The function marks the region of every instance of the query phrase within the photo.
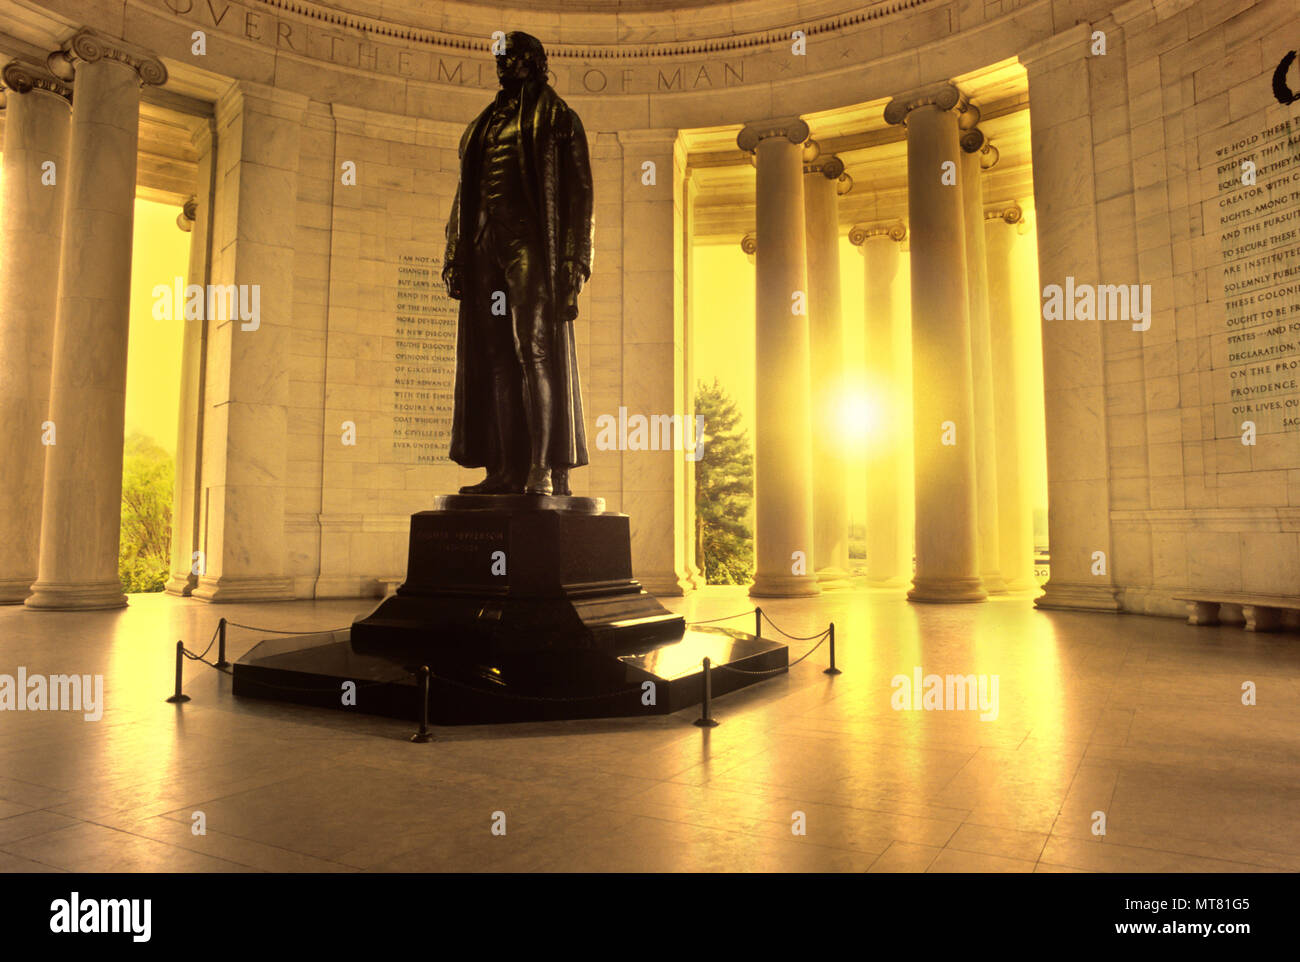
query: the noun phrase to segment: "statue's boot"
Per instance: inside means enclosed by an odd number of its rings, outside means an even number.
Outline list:
[[[531,459],[524,490],[526,494],[551,495],[554,491],[549,463],[552,429],[552,387],[544,363],[525,365],[524,404],[531,442]]]
[[[482,481],[476,484],[461,487],[458,492],[465,495],[484,494],[497,494],[518,493],[518,488],[508,474],[503,471],[489,471],[487,477]]]

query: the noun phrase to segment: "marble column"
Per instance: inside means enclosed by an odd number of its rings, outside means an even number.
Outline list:
[[[822,154],[814,140],[804,146],[804,192],[811,373],[813,495],[813,562],[819,583],[846,586],[849,575],[848,540],[847,463],[842,418],[845,384],[839,249],[838,197],[852,189],[852,181],[839,157]]]
[[[971,332],[973,402],[974,406],[978,552],[980,577],[987,592],[1005,593],[1007,588],[1000,572],[997,447],[998,426],[994,408],[995,371],[1005,371],[1006,358],[995,357],[991,345],[991,324],[1005,324],[1005,317],[991,317],[989,305],[982,176],[996,161],[997,153],[978,126],[979,110],[971,105],[960,120],[972,120],[961,136],[962,158],[959,181],[961,190],[968,269],[966,273]]]
[[[956,110],[964,97],[953,84],[942,83],[894,98],[884,110],[887,123],[905,124],[908,150],[908,205],[911,242],[912,325],[914,386],[914,456],[916,476],[916,571],[908,600],[939,603],[983,601],[987,596],[978,575],[974,413],[972,395],[970,322],[966,281],[967,263],[959,172],[961,161]]]
[[[235,310],[217,303],[207,318],[202,449],[203,491],[201,533],[205,567],[191,596],[213,603],[290,599],[294,596],[294,580],[287,574],[286,497],[288,458],[289,357],[293,330],[295,239],[302,117],[308,102],[307,96],[242,80],[229,88],[216,105],[216,164],[211,285],[235,291]],[[256,308],[245,321],[240,305]]]
[[[1034,576],[1032,510],[1021,474],[1024,463],[1021,416],[1021,405],[1027,400],[1022,393],[1024,372],[1019,369],[1020,319],[1014,311],[1017,281],[1013,261],[1015,246],[1023,220],[1022,208],[1013,203],[985,211],[988,275],[988,296],[990,315],[999,321],[992,325],[992,354],[1001,359],[1000,376],[994,381],[994,417],[997,423],[997,465],[999,548],[1002,575],[1009,591],[1029,590],[1036,587]]]
[[[906,459],[912,455],[907,444],[905,393],[908,378],[899,363],[903,355],[900,339],[911,336],[905,325],[899,323],[893,288],[900,264],[902,244],[907,235],[905,224],[898,223],[883,225],[857,225],[850,230],[849,238],[864,257],[865,325],[864,338],[867,384],[875,415],[875,428],[869,441],[866,464],[866,576],[869,583],[879,587],[902,587],[911,576],[911,533],[906,524],[910,500],[906,495]]]
[[[813,568],[811,441],[810,437],[809,331],[806,313],[796,313],[806,301],[806,258],[802,160],[802,146],[808,138],[808,125],[796,116],[747,124],[737,137],[739,147],[756,155],[756,397],[755,458],[756,572],[750,594],[757,597],[793,597],[814,595],[820,592]]]
[[[204,317],[186,318],[184,322],[173,515],[170,577],[165,587],[168,593],[182,596],[191,594],[207,566],[201,541],[202,467],[201,462],[204,396],[203,371],[207,340],[207,323]],[[208,281],[212,200],[211,179],[214,167],[211,128],[205,123],[192,138],[198,153],[197,186],[204,199],[193,198],[185,205],[182,215],[191,235],[187,285],[205,286]]]
[[[1045,321],[1041,319],[1049,511],[1050,578],[1036,607],[1121,611],[1112,550],[1109,452],[1106,418],[1108,403],[1102,321]],[[1082,22],[1019,54],[1028,74],[1035,216],[1040,285],[1063,284],[1069,275],[1079,284],[1097,284],[1101,276],[1100,189],[1094,177],[1095,163],[1092,137],[1094,60],[1089,48],[1092,26]]]
[[[682,225],[684,148],[679,146],[676,127],[618,132],[623,155],[623,215],[621,241],[623,318],[622,327],[622,403],[631,415],[685,415],[684,323]],[[690,589],[687,541],[695,536],[687,527],[687,475],[696,467],[683,450],[662,450],[622,452],[622,510],[630,516],[633,569],[646,590],[660,596],[682,596]],[[643,179],[646,162],[654,162],[656,173],[653,184]]]
[[[71,88],[37,66],[13,61],[3,68],[3,83],[7,91],[3,146],[4,172],[0,227],[0,423],[6,427],[0,438],[0,556],[0,604],[23,603],[37,574],[43,480],[46,446],[42,441],[48,410],[52,344],[55,321],[64,196],[66,187]]]
[[[680,233],[681,255],[680,260],[683,313],[683,346],[681,362],[683,369],[683,391],[681,401],[684,417],[691,421],[695,416],[695,398],[698,385],[695,373],[694,353],[689,346],[695,342],[695,332],[699,323],[694,301],[693,242],[695,227],[695,199],[698,192],[698,181],[693,177],[691,168],[685,167],[682,172]],[[691,591],[705,586],[705,576],[699,565],[697,537],[696,500],[697,496],[696,475],[697,462],[689,462],[685,469],[684,519],[685,579]]]
[[[49,410],[58,442],[47,447],[38,577],[25,604],[34,609],[89,609],[125,606],[118,570],[130,285],[140,94],[142,84],[163,84],[168,74],[160,61],[88,31],[77,33],[50,63],[75,72],[76,82],[70,137]]]

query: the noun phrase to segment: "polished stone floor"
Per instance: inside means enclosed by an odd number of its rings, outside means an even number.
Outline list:
[[[128,610],[72,614],[0,608],[0,672],[104,674],[107,710],[97,723],[70,712],[0,712],[0,871],[681,871],[1298,871],[1300,862],[1300,638],[1131,616],[1034,611],[1027,595],[976,606],[912,606],[897,592],[859,590],[764,604],[774,620],[794,635],[808,635],[835,620],[842,676],[825,676],[825,647],[785,675],[716,701],[717,729],[694,728],[695,709],[662,718],[439,729],[434,744],[410,744],[412,726],[399,721],[233,699],[229,678],[193,662],[186,664],[187,705],[169,705],[175,640],[201,651],[220,616],[265,627],[310,630],[345,625],[371,605],[356,601],[210,606],[160,595],[134,596]],[[925,674],[998,676],[997,718],[981,721],[979,710],[894,710],[892,680],[919,667]],[[694,621],[752,608],[742,589],[716,588],[668,604]],[[231,629],[232,659],[256,643],[258,635]],[[1242,706],[1244,682],[1256,685],[1258,705]],[[505,835],[492,834],[494,812],[505,812]],[[196,811],[206,818],[206,836],[191,831]],[[801,811],[807,834],[791,831]],[[1102,812],[1106,834],[1093,833]]]

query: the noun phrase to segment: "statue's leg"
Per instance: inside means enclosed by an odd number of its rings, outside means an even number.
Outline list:
[[[462,494],[496,494],[519,493],[523,492],[525,467],[515,455],[519,441],[520,380],[511,319],[507,316],[494,316],[491,311],[493,293],[506,287],[504,276],[498,266],[474,281],[475,316],[487,334],[483,338],[491,380],[492,409],[487,427],[493,432],[492,457],[488,465],[488,474],[482,482],[460,488]],[[481,250],[476,260],[479,265],[497,264],[493,251]]]
[[[524,493],[549,495],[553,493],[550,462],[554,415],[554,397],[550,345],[550,311],[539,246],[518,240],[513,247],[512,256],[506,268],[509,301],[517,358],[523,374],[523,398],[530,443],[530,458]]]

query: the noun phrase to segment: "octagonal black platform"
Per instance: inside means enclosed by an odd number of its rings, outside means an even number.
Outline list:
[[[415,719],[419,706],[415,672],[424,664],[431,669],[430,718],[442,724],[666,714],[701,701],[701,662],[706,655],[714,666],[770,674],[712,673],[712,690],[720,695],[770,677],[789,666],[787,646],[726,628],[687,629],[681,616],[670,613],[632,578],[629,518],[606,510],[599,499],[514,495],[439,497],[435,509],[412,515],[406,583],[348,631],[263,640],[234,666],[234,694]],[[356,683],[356,705],[343,705],[342,688],[347,681]]]

